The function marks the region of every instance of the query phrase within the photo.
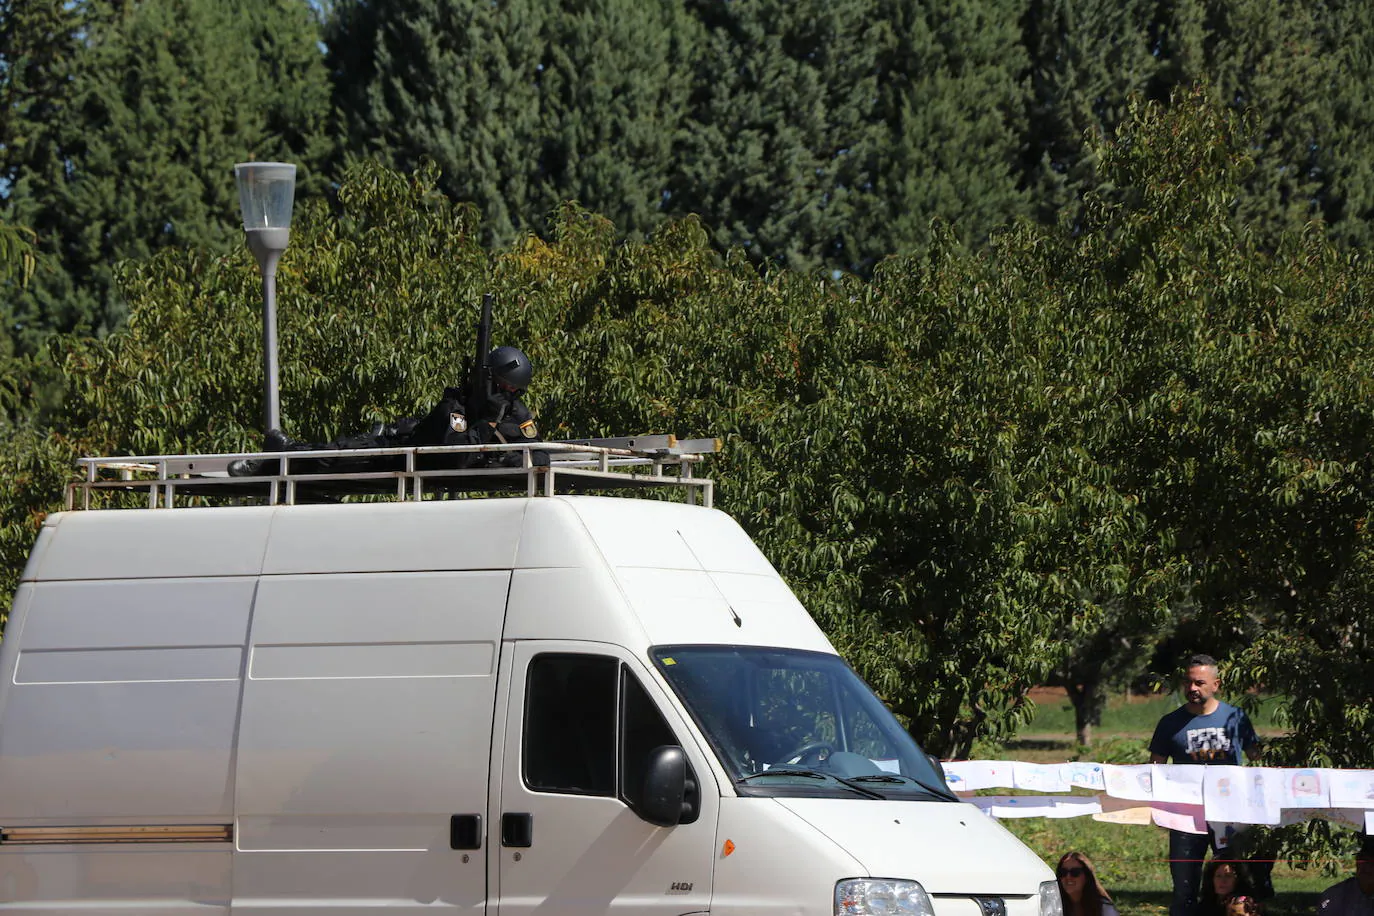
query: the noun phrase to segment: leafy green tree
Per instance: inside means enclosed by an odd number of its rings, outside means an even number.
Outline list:
[[[1049,456],[1057,489],[1105,507],[1123,499],[1133,511],[1099,517],[1064,557],[1082,611],[1070,623],[1057,677],[1071,688],[1082,736],[1093,722],[1114,666],[1135,660],[1182,622],[1201,619],[1212,630],[1252,630],[1257,619],[1279,634],[1305,601],[1323,607],[1338,582],[1358,581],[1362,529],[1372,490],[1365,466],[1371,418],[1366,408],[1368,332],[1356,303],[1367,268],[1338,254],[1318,231],[1302,233],[1246,224],[1241,189],[1253,172],[1248,141],[1255,129],[1197,92],[1176,94],[1168,106],[1137,103],[1115,139],[1094,149],[1102,187],[1086,195],[1072,232],[1004,236],[994,247],[999,264],[1026,286],[1020,294],[1033,314],[1008,322],[1017,328],[1053,317],[1033,334],[1040,348],[1023,358],[1009,348],[1007,360],[1027,391],[1055,392],[1043,409],[1021,414],[1034,395],[1018,395],[1024,407],[1004,412],[1012,429],[1035,426],[1042,450],[1026,468]],[[1053,501],[1069,507],[1078,501],[1061,495]]]
[[[0,338],[0,418],[12,420],[25,405],[27,392],[38,374],[28,360],[15,354],[8,338]],[[0,223],[0,281],[12,282],[22,289],[28,282],[34,267],[32,248],[32,233],[25,229]],[[4,420],[0,420],[0,429],[4,428]]]
[[[302,197],[323,189],[327,178],[318,166],[327,159],[328,87],[318,47],[318,30],[309,7],[298,0],[215,2],[211,0],[146,0],[93,7],[79,20],[81,45],[62,61],[64,104],[26,114],[27,119],[50,112],[44,120],[24,120],[28,155],[14,170],[7,201],[8,217],[36,231],[40,256],[31,290],[14,295],[14,319],[27,350],[49,331],[107,332],[122,321],[125,307],[110,282],[116,261],[178,243],[228,246],[234,239],[237,205],[229,164],[248,159],[284,159],[302,164]]]
[[[1247,154],[1251,129],[1195,96],[1175,100],[1173,113],[1149,107],[1137,114],[1139,129],[1104,157],[1104,177],[1115,193],[1100,196],[1089,211],[1100,254],[1085,250],[1081,265],[1103,272],[1117,301],[1135,310],[1131,346],[1151,356],[1122,446],[1130,446],[1129,476],[1156,528],[1189,564],[1185,611],[1248,629],[1257,618],[1266,630],[1228,675],[1237,686],[1263,686],[1289,695],[1292,737],[1276,742],[1268,758],[1279,764],[1369,765],[1368,747],[1348,731],[1369,716],[1369,685],[1351,674],[1368,648],[1359,640],[1359,607],[1369,607],[1367,529],[1374,487],[1369,458],[1374,418],[1369,406],[1371,329],[1362,308],[1374,277],[1362,258],[1343,254],[1316,230],[1282,233],[1277,249],[1231,217],[1239,186],[1251,175]],[[1319,675],[1312,672],[1323,660],[1334,662]]]

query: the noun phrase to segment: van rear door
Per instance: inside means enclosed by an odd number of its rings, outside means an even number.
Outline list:
[[[526,916],[537,911],[565,914],[621,913],[680,914],[705,912],[709,908],[719,798],[712,775],[679,718],[637,660],[604,644],[527,641],[505,643],[502,661],[502,692],[506,701],[504,753],[496,755],[493,771],[501,773],[492,808],[492,841],[497,842],[494,889],[500,916]],[[675,744],[683,747],[696,785],[694,817],[673,827],[653,826],[633,810],[642,795],[645,761],[653,748]]]

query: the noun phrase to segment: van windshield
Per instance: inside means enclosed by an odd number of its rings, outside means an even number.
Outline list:
[[[731,646],[666,646],[651,650],[656,664],[689,711],[743,794],[797,795],[958,800],[948,791],[941,773],[892,714],[842,659],[830,654],[785,649]]]

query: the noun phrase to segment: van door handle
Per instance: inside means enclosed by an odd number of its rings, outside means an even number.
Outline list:
[[[526,813],[504,813],[502,817],[501,832],[501,842],[504,847],[510,847],[527,848],[532,846],[532,814]]]
[[[480,814],[456,814],[451,816],[450,829],[450,844],[452,850],[473,850],[480,849],[482,845],[481,826],[482,819]]]

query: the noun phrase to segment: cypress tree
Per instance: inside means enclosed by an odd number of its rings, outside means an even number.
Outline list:
[[[86,4],[59,0],[0,0],[0,157],[0,175],[6,187],[13,184],[35,153],[35,136],[39,127],[54,118],[66,101],[66,90],[81,43],[78,37],[87,12]]]
[[[399,0],[386,4],[341,0],[334,7],[326,27],[327,58],[334,82],[334,96],[350,155],[373,156],[401,170],[410,171],[429,158],[441,169],[440,187],[450,197],[475,203],[483,214],[488,241],[507,240],[531,226],[548,207],[540,182],[543,154],[540,91],[545,65],[545,20],[557,11],[539,0],[511,0],[497,4],[479,0]]]
[[[544,136],[539,185],[546,210],[570,198],[611,219],[621,232],[641,238],[663,220],[677,137],[687,113],[692,84],[689,78],[699,43],[699,25],[677,0],[580,0],[564,3],[562,15],[547,21],[548,53],[540,84]]]
[[[949,224],[957,238],[969,245],[980,245],[993,230],[1028,212],[1027,194],[1021,187],[1021,126],[1026,116],[1027,96],[1023,78],[1027,62],[1020,35],[1021,0],[954,0],[937,4],[924,0],[890,0],[882,14],[892,25],[895,41],[880,65],[885,138],[865,241],[870,258],[922,249],[931,241],[931,220],[937,218]]]
[[[373,155],[395,168],[412,171],[428,158],[441,168],[440,187],[452,198],[473,202],[484,215],[486,241],[503,244],[522,232],[547,230],[549,214],[563,201],[576,200],[608,215],[629,235],[644,235],[661,221],[676,137],[687,106],[696,29],[679,0],[570,0],[559,3],[519,0],[494,4],[473,0],[404,0],[383,7],[360,0],[345,0],[334,7],[328,29],[329,58],[351,154]]]
[[[30,173],[51,174],[61,165],[45,135],[47,128],[68,104],[71,79],[82,45],[79,36],[88,11],[86,5],[65,0],[0,0],[0,183],[6,203],[18,178]],[[11,288],[0,311],[0,356],[10,356],[17,350],[19,326],[13,300],[19,277],[9,271],[0,282]],[[13,221],[12,207],[5,206],[6,221]],[[23,232],[11,226],[10,232]]]
[[[1264,0],[1174,0],[1162,24],[1161,57],[1166,62],[1165,79],[1175,86],[1203,80],[1209,84],[1215,100],[1250,116],[1254,172],[1246,181],[1237,202],[1237,218],[1252,229],[1266,245],[1272,246],[1284,230],[1298,227],[1321,215],[1319,204],[1331,179],[1332,145],[1336,139],[1334,88],[1344,77],[1338,69],[1342,58],[1331,51],[1323,34],[1325,24],[1309,4],[1274,4]],[[1341,48],[1351,37],[1332,36]]]
[[[881,137],[877,64],[883,48],[891,45],[891,30],[879,14],[879,0],[740,0],[728,4],[697,0],[689,6],[705,28],[703,51],[695,78],[696,95],[679,147],[678,166],[670,188],[674,212],[699,214],[720,246],[741,246],[756,260],[774,259],[797,269],[858,269],[878,255],[859,235],[860,215],[870,211]]]
[[[1030,191],[1036,219],[1047,224],[1062,218],[1075,226],[1080,218],[1083,194],[1095,184],[1095,166],[1090,145],[1110,140],[1125,116],[1131,93],[1160,94],[1154,83],[1160,68],[1151,41],[1158,4],[1153,0],[1031,0],[1024,16],[1023,42],[1029,56],[1031,102],[1025,140],[1025,182]]]
[[[325,185],[318,163],[326,159],[327,80],[318,49],[318,26],[308,6],[296,0],[144,0],[91,7],[80,23],[80,42],[72,59],[63,102],[45,123],[34,125],[32,154],[17,167],[7,203],[10,217],[35,231],[40,258],[31,288],[15,294],[13,319],[27,348],[51,331],[101,333],[120,325],[125,309],[111,281],[115,263],[175,244],[198,244],[221,248],[237,241],[237,197],[230,167],[245,159],[282,159],[302,165],[302,197]]]
[[[1374,7],[1362,0],[1330,0],[1317,13],[1321,17],[1319,33],[1327,36],[1337,78],[1330,83],[1333,122],[1329,145],[1329,173],[1321,201],[1322,211],[1334,238],[1352,247],[1367,248],[1374,244]]]

